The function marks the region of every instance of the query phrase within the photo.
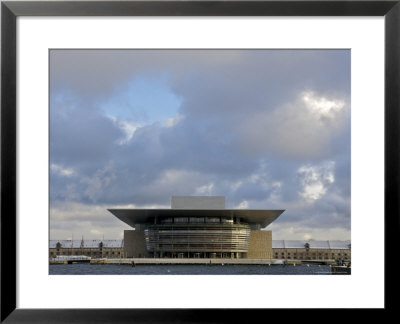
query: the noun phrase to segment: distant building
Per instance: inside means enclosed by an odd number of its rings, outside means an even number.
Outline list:
[[[311,240],[273,240],[272,244],[273,252],[273,258],[276,259],[299,260],[335,260],[339,259],[346,260],[351,260],[351,241],[343,241],[333,240],[329,241]]]
[[[110,209],[109,211],[121,220],[135,229],[124,231],[124,256],[128,258],[135,257],[176,258],[255,258],[272,259],[272,235],[271,231],[260,230],[274,221],[285,210],[225,209],[225,197],[219,196],[173,196],[171,200],[171,209]]]
[[[57,256],[74,255],[84,255],[88,256],[92,258],[123,258],[124,240],[81,240],[50,240],[49,245],[49,257],[52,258]]]

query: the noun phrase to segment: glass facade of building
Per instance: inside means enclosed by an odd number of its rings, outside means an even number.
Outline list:
[[[177,218],[165,219],[155,224],[146,226],[144,231],[147,251],[155,257],[229,257],[240,258],[248,249],[250,233],[250,226],[245,223],[234,222],[234,220],[225,218],[193,217],[189,218],[179,217]]]

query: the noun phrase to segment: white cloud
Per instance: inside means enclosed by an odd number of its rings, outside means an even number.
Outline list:
[[[131,122],[126,121],[117,119],[116,117],[112,116],[109,115],[108,118],[112,120],[114,124],[124,132],[125,136],[122,138],[118,140],[118,144],[121,145],[129,143],[129,142],[133,137],[136,130],[142,126],[139,123]]]
[[[198,195],[202,195],[206,194],[207,195],[211,195],[214,187],[214,183],[209,183],[211,184],[201,186],[196,188],[196,190],[195,194]]]
[[[302,191],[298,194],[308,202],[312,202],[319,199],[327,193],[327,187],[335,181],[334,174],[334,161],[330,161],[318,166],[306,165],[301,166],[298,170],[298,172],[300,179],[300,183],[302,187]]]
[[[330,118],[335,118],[336,114],[343,110],[345,106],[345,101],[333,98],[329,99],[317,95],[313,92],[304,92],[302,96],[303,101],[309,111],[317,116],[325,117]]]
[[[317,182],[310,184],[304,186],[304,189],[300,196],[302,196],[308,200],[316,200],[318,199],[326,193],[326,189],[322,183],[322,182],[317,181],[319,182]]]
[[[179,123],[184,117],[183,115],[179,114],[174,117],[170,118],[166,118],[164,122],[165,127],[173,127]]]
[[[240,203],[240,204],[235,207],[235,208],[240,209],[247,209],[249,205],[248,201],[245,200]]]
[[[75,174],[74,170],[71,168],[66,168],[60,165],[52,163],[50,167],[51,171],[59,175],[69,177]]]
[[[305,233],[303,236],[304,240],[308,240],[312,239],[312,235],[308,234],[310,233]]]

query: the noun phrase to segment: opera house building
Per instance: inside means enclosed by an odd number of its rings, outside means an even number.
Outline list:
[[[152,257],[157,258],[259,258],[272,259],[272,231],[262,230],[273,222],[285,210],[225,209],[225,197],[219,196],[172,196],[170,209],[109,209],[110,212],[122,221],[131,226],[132,230],[124,230],[124,258],[131,258]]]

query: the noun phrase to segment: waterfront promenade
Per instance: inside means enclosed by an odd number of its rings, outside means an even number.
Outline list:
[[[285,264],[289,265],[312,264],[323,264],[332,265],[336,263],[335,260],[293,260],[271,259],[223,259],[197,258],[181,258],[183,259],[175,258],[125,258],[121,259],[93,259],[89,262],[92,264],[116,264],[141,265],[171,264],[169,265],[177,264],[182,265],[186,264],[191,265],[195,264],[202,265],[209,265],[207,264],[216,265],[281,265]]]

